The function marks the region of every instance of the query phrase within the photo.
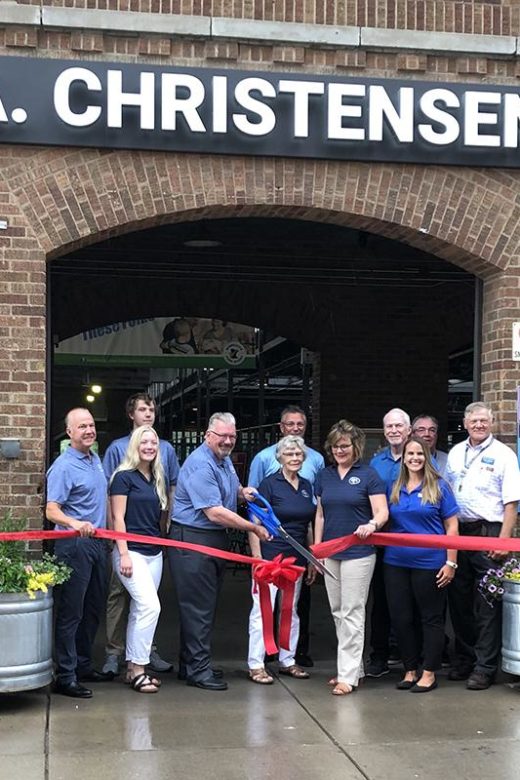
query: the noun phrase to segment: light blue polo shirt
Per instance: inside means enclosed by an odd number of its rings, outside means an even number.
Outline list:
[[[276,450],[277,444],[268,447],[262,450],[254,457],[250,467],[248,485],[253,487],[258,488],[263,479],[280,471],[281,466],[279,461],[276,458]],[[317,473],[326,466],[322,455],[312,448],[306,447],[307,454],[299,471],[299,475],[310,482],[313,487]]]
[[[206,516],[203,509],[221,506],[234,512],[237,512],[237,500],[240,483],[230,457],[220,460],[204,442],[188,456],[180,470],[172,510],[172,521],[182,524],[199,528],[225,531],[224,527],[210,521]]]
[[[441,495],[438,504],[422,503],[422,484],[409,493],[405,486],[401,488],[398,505],[389,503],[390,532],[441,535],[445,534],[444,520],[458,514],[459,508],[449,484],[441,477],[439,484]],[[446,562],[446,550],[427,548],[389,546],[385,548],[384,557],[385,564],[401,567],[436,570],[440,569]]]
[[[107,496],[106,479],[100,459],[96,453],[85,454],[70,446],[56,459],[47,472],[47,502],[55,502],[60,506],[65,515],[81,521],[88,521],[97,528],[106,528]],[[64,526],[56,525],[56,530],[71,530]]]
[[[103,468],[108,481],[116,469],[121,463],[126,453],[131,436],[131,434],[115,440],[110,444],[105,453],[103,459]],[[164,471],[166,485],[170,487],[176,485],[177,479],[179,472],[179,462],[173,446],[167,441],[160,439],[159,444],[161,459]]]

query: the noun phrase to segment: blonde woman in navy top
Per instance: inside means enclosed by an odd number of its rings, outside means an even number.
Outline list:
[[[131,597],[126,640],[127,680],[135,691],[142,693],[156,693],[161,682],[145,673],[145,667],[149,662],[153,639],[160,612],[160,605],[157,592],[161,580],[163,560],[162,550],[159,545],[117,540],[113,552],[113,568]],[[159,447],[159,437],[152,427],[143,425],[133,431],[124,459],[114,473],[109,488],[113,526],[114,530],[154,537],[161,537],[160,521],[161,513],[167,506],[167,492]]]
[[[315,542],[319,543],[354,533],[364,541],[387,522],[388,510],[384,484],[374,469],[361,463],[366,436],[361,429],[346,420],[341,420],[331,428],[325,443],[325,451],[333,463],[318,473],[315,484],[315,493],[318,501],[315,528]],[[338,638],[337,661],[337,676],[331,680],[334,696],[350,694],[364,675],[362,655],[364,646],[365,608],[375,564],[375,547],[369,544],[357,544],[327,559],[327,566],[337,575],[337,580],[325,576],[325,583]]]
[[[420,693],[429,692],[437,687],[435,672],[440,667],[444,641],[446,588],[454,578],[457,565],[457,550],[388,546],[384,555],[386,589],[392,624],[396,635],[405,671],[404,677],[397,685],[397,689]],[[440,535],[458,535],[458,507],[451,489],[433,465],[428,444],[413,435],[405,445],[399,476],[392,488],[389,499],[390,527],[391,532]],[[421,625],[417,626],[417,614]]]

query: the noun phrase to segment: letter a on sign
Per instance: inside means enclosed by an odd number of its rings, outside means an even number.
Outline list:
[[[0,122],[7,122],[9,121],[2,102],[1,97],[0,99]]]

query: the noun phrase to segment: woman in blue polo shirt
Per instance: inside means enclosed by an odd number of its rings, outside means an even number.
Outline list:
[[[127,681],[139,693],[156,693],[161,683],[146,674],[145,667],[149,662],[151,647],[160,612],[160,605],[157,592],[161,580],[163,559],[161,546],[117,540],[113,552],[113,567],[131,597],[126,639]],[[115,531],[132,533],[155,537],[161,536],[160,522],[161,512],[167,505],[167,494],[159,447],[159,439],[154,429],[148,426],[140,426],[133,431],[124,459],[113,474],[109,489],[113,527]]]
[[[341,420],[331,428],[325,443],[325,451],[333,463],[317,474],[315,489],[318,502],[315,529],[315,541],[319,543],[354,533],[364,540],[387,523],[388,511],[384,484],[374,469],[361,463],[366,436],[361,429],[346,420]],[[365,608],[375,564],[375,549],[371,544],[357,544],[327,559],[327,566],[337,575],[337,580],[325,576],[328,598],[335,624],[338,643],[337,656],[337,675],[330,682],[333,686],[332,694],[340,696],[351,693],[364,675],[362,655],[364,646]]]
[[[397,685],[398,689],[416,693],[429,692],[437,687],[435,672],[440,667],[444,641],[444,633],[446,594],[445,588],[455,576],[457,550],[388,546],[384,554],[386,590],[392,625],[395,631],[405,671],[404,677]],[[399,475],[389,495],[390,531],[400,533],[458,535],[458,507],[450,487],[432,464],[429,447],[419,438],[411,437],[404,447]],[[418,673],[422,657],[422,674]],[[416,624],[419,615],[420,625]]]
[[[280,471],[263,479],[258,488],[260,495],[267,499],[285,530],[302,545],[308,547],[312,542],[312,523],[315,513],[315,507],[311,483],[298,474],[306,456],[306,448],[302,437],[289,435],[283,438],[277,444],[275,455],[281,467]],[[273,683],[273,678],[264,667],[265,648],[263,637],[259,597],[254,586],[252,591],[253,603],[249,620],[249,644],[248,655],[249,677],[254,683],[266,685]],[[310,675],[294,662],[299,633],[299,621],[297,607],[302,581],[301,576],[296,584],[291,622],[289,649],[280,648],[279,657],[280,668],[279,672],[297,679],[306,679]],[[297,556],[296,565],[307,566],[306,561],[283,539],[276,537],[268,542],[261,542],[254,534],[249,534],[252,556],[271,560],[281,553],[284,557]],[[278,589],[272,583],[269,587],[273,608]],[[316,574],[313,567],[308,567],[307,581],[310,585]]]

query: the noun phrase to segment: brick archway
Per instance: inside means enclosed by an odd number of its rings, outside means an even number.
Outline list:
[[[226,216],[286,216],[347,225],[396,239],[448,260],[483,278],[508,269],[520,243],[520,220],[515,203],[520,191],[518,173],[436,167],[301,160],[85,150],[62,153],[55,150],[28,153],[4,170],[3,179],[20,207],[48,259],[106,237],[171,221]]]
[[[511,360],[510,332],[512,320],[520,319],[520,289],[518,279],[518,249],[520,245],[519,179],[517,172],[323,161],[143,153],[119,151],[5,148],[0,185],[4,213],[9,219],[9,230],[0,237],[0,258],[3,274],[1,325],[4,339],[0,354],[3,358],[2,377],[9,387],[2,409],[9,434],[22,440],[22,459],[16,462],[0,461],[0,477],[9,488],[7,503],[22,511],[34,510],[39,500],[36,491],[43,465],[45,430],[45,380],[46,262],[77,248],[113,236],[174,221],[229,216],[290,217],[349,226],[402,241],[455,264],[484,279],[482,394],[497,408],[500,433],[513,442],[516,429],[515,393],[520,371]]]

